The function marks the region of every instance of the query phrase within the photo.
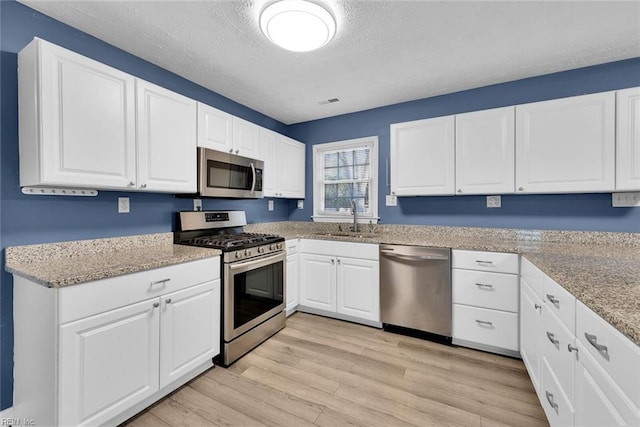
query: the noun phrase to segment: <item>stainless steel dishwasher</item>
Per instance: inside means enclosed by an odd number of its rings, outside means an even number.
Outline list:
[[[412,246],[380,244],[380,281],[381,303],[381,320],[385,329],[404,328],[415,331],[425,332],[443,337],[450,342],[452,318],[451,263],[451,250],[447,248],[437,248]]]

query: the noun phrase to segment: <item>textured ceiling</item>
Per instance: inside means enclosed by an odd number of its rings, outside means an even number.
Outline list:
[[[337,19],[338,29],[335,39],[320,50],[306,53],[292,53],[271,45],[261,33],[257,22],[259,13],[272,0],[202,1],[66,1],[20,0],[28,6],[282,122],[290,124],[539,75],[640,56],[640,1],[353,1],[313,0],[328,7]],[[320,105],[329,98],[340,98],[339,102]]]

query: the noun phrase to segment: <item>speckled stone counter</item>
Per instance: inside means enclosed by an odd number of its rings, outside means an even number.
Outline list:
[[[365,243],[384,243],[441,247],[456,249],[517,253],[524,256],[588,307],[640,346],[640,233],[577,232],[536,230],[497,229],[461,227],[409,226],[399,225],[380,225],[370,234],[368,225],[363,226],[360,233],[347,236],[335,236],[341,233],[337,224],[302,222],[278,222],[274,223],[253,224],[246,227],[247,231],[275,233],[287,238],[324,239]],[[348,224],[341,224],[342,230],[348,230]]]
[[[214,249],[210,249],[179,245],[173,245],[173,233],[154,234],[54,243],[10,247],[6,248],[6,260],[5,269],[12,274],[20,276],[47,287],[62,287],[177,264],[220,255],[221,251]]]

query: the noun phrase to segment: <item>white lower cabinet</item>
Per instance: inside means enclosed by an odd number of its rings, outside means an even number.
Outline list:
[[[301,240],[299,296],[299,310],[313,313],[326,315],[376,326],[380,326],[379,275],[378,245],[316,240]]]
[[[570,294],[526,259],[521,259],[521,355],[551,426],[640,426],[640,348]]]
[[[298,294],[299,282],[299,241],[298,239],[286,240],[287,263],[286,268],[286,315],[288,316],[295,312],[299,303],[299,298]]]
[[[17,417],[33,418],[40,425],[117,425],[211,366],[213,357],[220,353],[220,299],[219,258],[215,257],[62,288],[48,288],[19,277],[14,277],[14,308],[19,314],[15,316],[15,376],[14,410]]]

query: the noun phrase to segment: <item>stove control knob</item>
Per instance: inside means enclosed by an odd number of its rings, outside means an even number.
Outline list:
[[[251,250],[247,249],[244,252],[245,256],[250,256],[251,254]]]
[[[283,245],[282,243],[278,243],[277,245],[277,249],[279,250],[282,249]]]
[[[238,251],[236,251],[235,254],[235,258],[239,258],[243,255]]]
[[[257,249],[258,253],[264,253],[265,250],[264,247],[260,247]]]
[[[272,251],[274,250],[274,244],[270,244],[269,246],[269,250]]]

